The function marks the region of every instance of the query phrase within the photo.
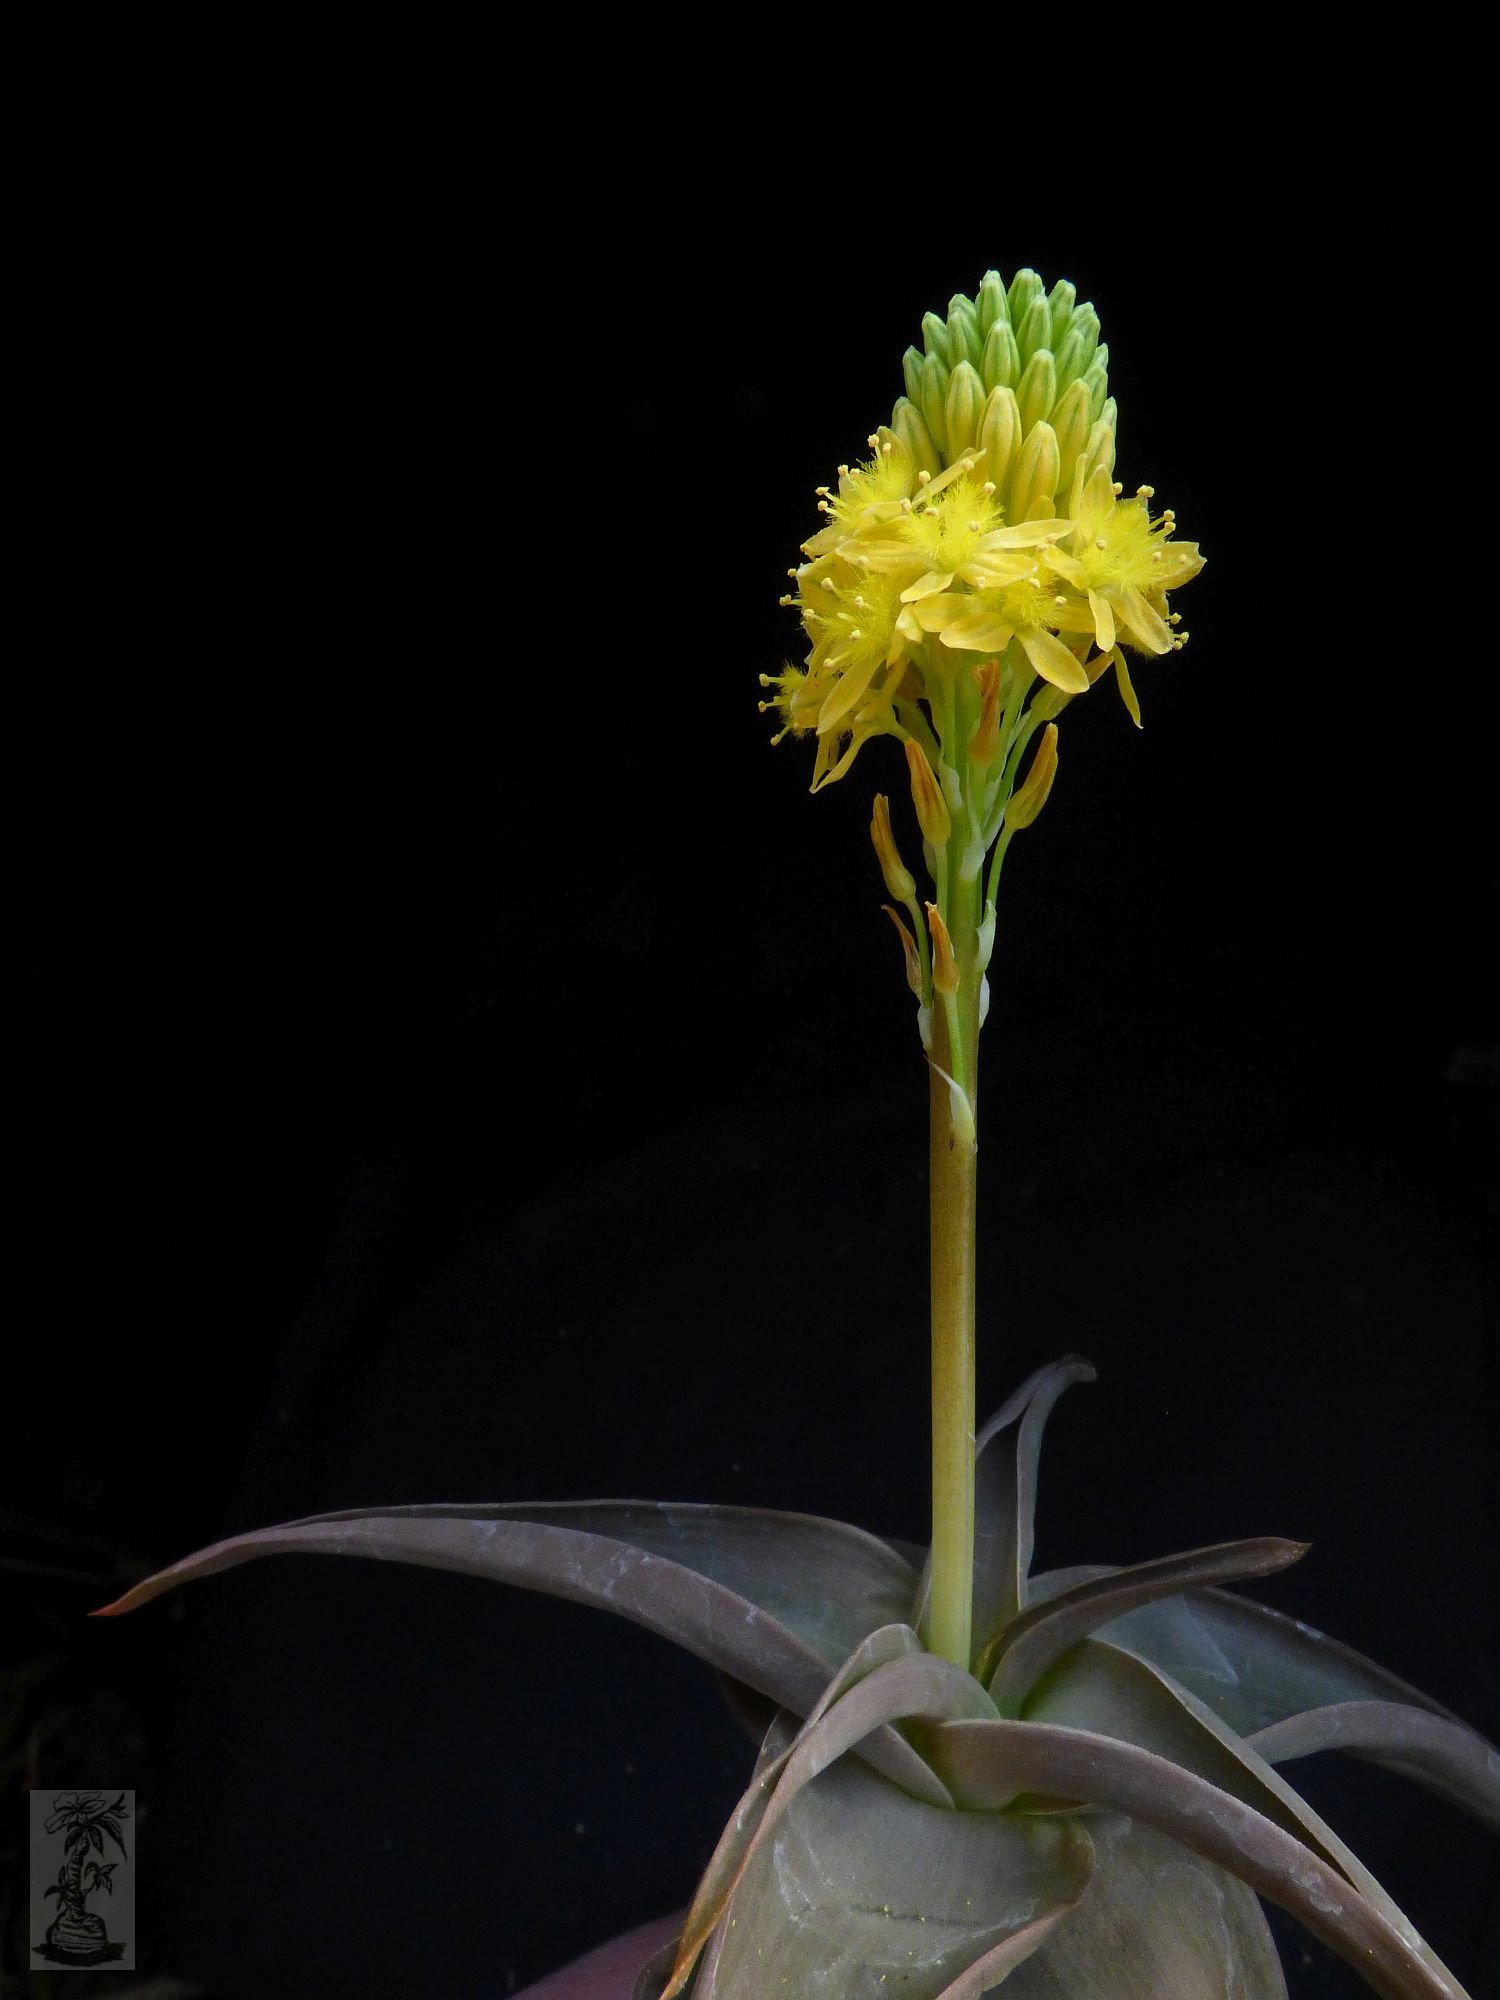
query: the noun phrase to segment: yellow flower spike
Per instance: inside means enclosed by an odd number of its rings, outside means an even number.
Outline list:
[[[920,1002],[924,997],[923,976],[917,946],[907,925],[898,911],[887,903],[881,907],[894,925],[902,944],[907,985]]]
[[[968,747],[968,758],[977,766],[982,767],[992,763],[1000,748],[1000,708],[999,697],[1000,665],[997,659],[989,659],[974,668],[974,676],[981,693],[980,719]]]
[[[1009,830],[1018,831],[1033,824],[1047,801],[1056,775],[1058,730],[1055,722],[1048,722],[1034,756],[1025,781],[1015,792],[1006,808],[1005,823]]]
[[[878,734],[919,741],[948,784],[946,798],[914,776],[930,821],[973,808],[964,788],[999,756],[982,687],[978,717],[964,674],[979,659],[1005,660],[1030,701],[1031,727],[1052,719],[1111,665],[1121,646],[1158,654],[1177,648],[1183,635],[1167,594],[1202,567],[1196,547],[1175,541],[1172,517],[1151,518],[1145,493],[1129,501],[1113,491],[1116,416],[1097,313],[1063,280],[1049,290],[1036,272],[1022,269],[1006,288],[998,273],[986,273],[972,301],[960,293],[922,319],[922,341],[902,358],[906,392],[869,441],[872,457],[818,490],[822,524],[806,543],[790,600],[802,617],[809,649],[805,670],[770,682],[781,734],[817,732],[814,790],[845,775],[862,745]],[[1139,710],[1121,652],[1116,681],[1133,721]]]
[[[916,884],[914,878],[903,862],[894,838],[890,820],[888,797],[882,793],[874,796],[870,831],[872,841],[888,893],[899,903],[910,904],[916,900]]]
[[[936,992],[950,998],[959,991],[959,972],[949,933],[941,913],[935,904],[928,902],[924,904],[933,948],[932,971],[933,985]]]
[[[951,817],[942,789],[923,748],[915,739],[908,738],[903,744],[910,774],[912,796],[923,838],[935,849],[944,848],[951,834]]]

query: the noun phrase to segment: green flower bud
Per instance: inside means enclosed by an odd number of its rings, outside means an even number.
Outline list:
[[[933,478],[942,468],[941,458],[919,410],[910,399],[903,397],[896,402],[889,429],[905,445],[918,469],[926,471]]]
[[[1086,447],[1091,429],[1089,389],[1085,382],[1076,379],[1065,389],[1054,407],[1050,420],[1057,437],[1060,459],[1059,494],[1070,492],[1074,467],[1080,454]]]
[[[1076,461],[1071,474],[1070,493],[1074,498],[1074,504],[1091,477],[1101,466],[1109,474],[1113,473],[1115,458],[1115,431],[1113,422],[1101,416],[1091,427],[1084,447]]]
[[[985,274],[976,298],[976,313],[981,332],[986,338],[997,321],[1008,321],[1008,308],[1003,280],[997,271],[991,270]]]
[[[1043,297],[1045,290],[1044,284],[1039,274],[1029,268],[1023,267],[1014,274],[1007,296],[1008,314],[1013,325],[1018,328],[1033,300]]]
[[[1031,355],[1040,348],[1049,348],[1051,337],[1051,313],[1045,297],[1036,297],[1016,325],[1016,339],[1023,362],[1030,359]]]
[[[1026,365],[1016,389],[1023,437],[1027,434],[1037,422],[1050,417],[1056,397],[1056,375],[1054,357],[1048,348],[1040,347],[1032,354]]]
[[[936,354],[929,353],[923,365],[919,394],[915,400],[931,435],[940,453],[947,455],[947,441],[945,407],[950,371]]]
[[[998,386],[1013,386],[1020,377],[1021,363],[1014,332],[1007,318],[999,318],[991,326],[986,337],[981,370],[987,390]]]
[[[1024,439],[1011,472],[1006,512],[1008,521],[1017,525],[1031,519],[1046,518],[1054,513],[1060,466],[1057,438],[1050,424],[1039,421]]]
[[[998,494],[1005,495],[1012,458],[1021,438],[1019,410],[1014,390],[1004,385],[993,388],[986,402],[980,426],[979,442],[984,452],[986,477],[994,483]]]
[[[1097,420],[1102,411],[1107,395],[1107,365],[1108,351],[1107,346],[1100,345],[1093,361],[1081,378],[1089,387],[1091,418]]]
[[[1047,345],[1054,349],[1059,345],[1071,319],[1076,301],[1076,287],[1067,279],[1059,279],[1053,287],[1048,299],[1050,311],[1050,336]]]
[[[974,307],[967,299],[959,295],[951,302],[947,326],[950,366],[956,368],[960,362],[967,360],[976,370],[981,366],[984,348]]]
[[[919,399],[922,376],[922,370],[925,358],[920,349],[910,345],[905,351],[902,358],[903,376],[906,394],[914,403]]]
[[[1056,352],[1059,389],[1064,389],[1084,374],[1094,358],[1098,343],[1099,321],[1091,305],[1086,305],[1076,310]]]
[[[976,442],[985,408],[985,392],[980,376],[969,360],[963,360],[952,371],[945,403],[946,449],[950,463]]]
[[[946,321],[934,312],[928,311],[923,316],[921,324],[926,353],[929,358],[934,356],[946,366],[950,363],[950,355]]]

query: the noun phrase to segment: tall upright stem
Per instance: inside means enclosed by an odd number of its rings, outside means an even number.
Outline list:
[[[942,1070],[961,1087],[971,1109],[977,1102],[978,1005],[980,973],[977,963],[977,884],[971,894],[955,884],[950,927],[959,974],[959,993],[934,1009],[934,1064],[930,1079],[930,1198],[933,1478],[933,1532],[928,1647],[967,1671],[971,1662],[972,1583],[974,1532],[976,1139],[971,1116],[955,1115],[954,1091]]]

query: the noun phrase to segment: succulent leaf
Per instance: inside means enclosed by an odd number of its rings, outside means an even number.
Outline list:
[[[800,1716],[816,1705],[835,1669],[871,1630],[905,1619],[916,1581],[907,1564],[877,1538],[846,1524],[775,1510],[628,1501],[496,1506],[420,1506],[332,1513],[238,1536],[204,1549],[137,1585],[104,1611],[109,1616],[136,1608],[180,1584],[267,1554],[299,1552],[374,1557],[474,1575],[609,1609],[671,1640]],[[899,1782],[913,1781],[910,1748],[891,1730],[865,1744],[861,1753]]]
[[[975,1439],[975,1535],[973,1629],[980,1645],[1023,1606],[1034,1545],[1034,1523],[1039,1457],[1045,1423],[1058,1398],[1071,1384],[1096,1380],[1094,1367],[1079,1356],[1069,1356],[1035,1370],[984,1426]],[[930,1559],[923,1571],[913,1621],[922,1629],[930,1583]]]
[[[1208,1708],[1147,1664],[1096,1639],[1082,1644],[1052,1671],[1025,1710],[1025,1719],[1097,1731],[1166,1757],[1244,1803],[1305,1844],[1311,1852],[1336,1869],[1379,1910],[1418,1956],[1441,1974],[1447,1971],[1396,1903],[1337,1835],[1255,1750],[1238,1737]]]
[[[1046,1932],[1037,1919],[1066,1916],[1088,1884],[1093,1846],[1081,1823],[946,1811],[916,1801],[846,1756],[792,1798],[773,1838],[758,1849],[706,1952],[693,1990],[694,2000],[765,2000],[766,1995],[827,1993],[841,2000],[884,2000],[894,1989],[912,2000],[940,2000],[982,1955],[1015,1938],[1017,1950],[1035,1946]]]
[[[1211,1706],[1237,1733],[1247,1736],[1288,1716],[1344,1700],[1381,1700],[1405,1703],[1458,1722],[1449,1711],[1363,1655],[1299,1621],[1255,1601],[1211,1589],[1139,1607],[1098,1628],[1095,1635],[1150,1661]],[[1097,1566],[1053,1572],[1035,1582],[1037,1594],[1052,1594],[1077,1582],[1111,1573]]]
[[[1046,1669],[1075,1643],[1126,1611],[1190,1589],[1273,1573],[1299,1560],[1308,1545],[1272,1538],[1261,1538],[1207,1547],[1134,1565],[1106,1576],[1079,1583],[1029,1606],[1000,1631],[976,1664],[976,1674],[989,1688],[1002,1712],[1014,1713],[1029,1689]]]
[[[1095,1731],[1032,1721],[939,1723],[926,1733],[925,1752],[956,1797],[980,1816],[1023,1793],[1085,1801],[1126,1815],[1168,1835],[1295,1915],[1309,1931],[1354,1965],[1381,2000],[1466,2000],[1462,1987],[1437,1961],[1418,1950],[1388,1916],[1342,1873],[1260,1812],[1176,1762]]]
[[[1466,1725],[1403,1703],[1355,1700],[1306,1711],[1268,1726],[1248,1739],[1251,1747],[1273,1766],[1331,1748],[1352,1753],[1410,1778],[1477,1817],[1484,1825],[1500,1832],[1500,1753]]]
[[[1095,1871],[1076,1911],[1058,1924],[1038,1952],[1002,1985],[1003,2000],[1169,2000],[1286,2000],[1286,1987],[1277,1951],[1256,1895],[1241,1882],[1149,1827],[1113,1814],[1098,1814],[1087,1820],[1096,1855]]]
[[[677,1962],[663,2000],[673,2000],[683,1990],[693,1962],[734,1895],[749,1866],[801,1790],[880,1725],[916,1715],[928,1720],[994,1715],[994,1706],[977,1682],[947,1662],[923,1651],[916,1634],[906,1627],[891,1627],[871,1636],[847,1664],[787,1750],[757,1773],[716,1848],[686,1921]],[[924,1802],[952,1807],[951,1797],[939,1783]]]

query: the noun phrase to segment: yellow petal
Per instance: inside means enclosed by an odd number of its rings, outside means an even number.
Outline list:
[[[901,602],[909,604],[947,589],[954,579],[955,572],[941,572],[929,571],[901,591]]]
[[[1013,625],[994,613],[980,611],[958,618],[946,624],[941,630],[941,642],[950,648],[995,654],[1003,650],[1015,630]]]
[[[1087,588],[1085,572],[1081,561],[1052,546],[1040,550],[1041,561],[1080,591]]]
[[[936,594],[921,600],[910,610],[924,632],[941,631],[957,619],[972,614],[974,599],[967,594]]]
[[[1114,507],[1116,498],[1110,469],[1099,463],[1085,482],[1082,490],[1076,526],[1080,545],[1096,540]]]
[[[1162,546],[1160,564],[1153,563],[1152,589],[1173,589],[1197,575],[1204,566],[1204,560],[1196,544],[1180,543],[1169,543]]]
[[[1161,616],[1137,588],[1127,585],[1119,591],[1117,605],[1120,621],[1144,649],[1155,654],[1165,654],[1172,649],[1172,635]]]
[[[1036,563],[1031,555],[1020,551],[1009,554],[1001,552],[979,557],[962,566],[956,574],[963,581],[975,589],[998,588],[1027,577],[1035,571]]]
[[[1094,622],[1094,634],[1099,648],[1106,653],[1114,646],[1116,637],[1114,612],[1107,596],[1090,588],[1087,595]]]
[[[1115,670],[1117,683],[1122,700],[1136,727],[1142,727],[1139,704],[1122,650],[1117,646],[1111,650],[1111,657]]]
[[[981,550],[1028,547],[1072,533],[1073,525],[1069,520],[1048,517],[998,529],[986,534],[978,545]]]
[[[844,717],[857,706],[883,662],[877,654],[845,673],[823,703],[819,713],[817,727],[819,735],[823,736],[836,729]]]
[[[900,541],[878,540],[849,546],[846,552],[862,571],[897,575],[906,572],[913,581],[927,570],[927,560],[922,551]]]
[[[1039,627],[1026,626],[1019,629],[1017,636],[1032,666],[1040,677],[1067,693],[1076,694],[1086,692],[1090,684],[1082,666],[1055,635]]]

